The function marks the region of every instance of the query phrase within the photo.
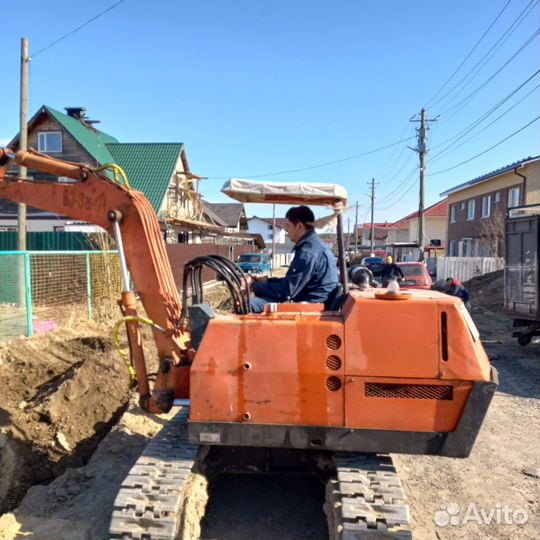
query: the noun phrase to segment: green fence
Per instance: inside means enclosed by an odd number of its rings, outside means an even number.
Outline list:
[[[36,333],[41,333],[85,319],[99,320],[112,318],[118,315],[117,301],[121,291],[121,273],[117,251],[2,251],[0,257],[0,339],[21,335],[31,336]]]
[[[46,232],[26,232],[26,248],[30,251],[81,251],[101,249],[103,233],[88,233],[76,232],[54,231]],[[15,251],[18,247],[18,231],[5,231],[0,233],[0,252],[7,251]]]

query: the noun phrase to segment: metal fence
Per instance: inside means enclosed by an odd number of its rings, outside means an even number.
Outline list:
[[[439,257],[437,260],[437,280],[444,279],[448,277],[453,277],[463,282],[472,279],[473,277],[504,269],[504,259],[496,257]]]
[[[41,333],[85,319],[101,320],[116,317],[118,313],[117,300],[120,296],[121,288],[121,275],[118,255],[116,251],[9,251],[0,253],[0,339],[21,335],[31,336],[37,333]]]

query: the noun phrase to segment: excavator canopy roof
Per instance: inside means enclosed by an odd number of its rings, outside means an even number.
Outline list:
[[[347,190],[343,186],[327,183],[297,183],[271,182],[232,178],[223,185],[222,192],[234,199],[241,202],[254,203],[295,204],[330,205],[341,203],[345,206],[348,198]]]

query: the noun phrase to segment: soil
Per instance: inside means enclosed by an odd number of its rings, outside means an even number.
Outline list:
[[[34,539],[83,540],[106,539],[112,504],[121,482],[148,441],[167,421],[167,417],[152,417],[138,410],[135,393],[128,391],[126,370],[110,342],[111,328],[89,324],[72,331],[62,330],[33,339],[18,339],[0,348],[0,374],[3,390],[0,400],[0,498],[3,510],[15,509],[0,517],[0,539],[19,538],[30,533]],[[500,384],[470,458],[458,459],[397,455],[393,456],[410,501],[414,538],[522,539],[537,538],[539,529],[540,371],[538,342],[522,348],[511,337],[511,321],[502,314],[502,282],[496,277],[494,284],[477,278],[467,285],[471,293],[472,311],[489,356],[500,375]],[[213,487],[203,530],[204,538],[265,538],[326,538],[320,486],[300,475],[276,476],[260,480],[254,475],[224,474]],[[491,524],[481,523],[481,515],[465,524],[442,524],[438,516],[457,511],[461,519],[472,503],[478,512],[491,513]],[[503,509],[526,512],[527,521],[522,524],[503,522]]]
[[[475,277],[463,284],[468,291],[470,296],[470,300],[475,306],[495,312],[502,312],[504,305],[504,275],[503,270],[493,272]]]

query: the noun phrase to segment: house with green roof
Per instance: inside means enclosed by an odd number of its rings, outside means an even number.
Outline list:
[[[118,141],[115,137],[97,129],[95,125],[99,121],[88,119],[85,107],[67,107],[64,114],[44,104],[32,117],[28,124],[28,147],[62,160],[85,163],[90,167],[98,167],[107,163],[117,164],[125,171],[132,187],[145,194],[158,216],[167,241],[173,243],[184,240],[192,222],[204,222],[204,212],[197,184],[199,178],[191,173],[183,143],[125,143]],[[52,231],[70,231],[95,232],[98,228],[89,224],[74,222],[65,217],[33,208],[27,208],[27,232]],[[0,230],[17,230],[17,205],[0,199]],[[38,171],[28,170],[28,176],[36,180],[63,181],[50,175]],[[19,143],[17,134],[8,146],[16,150]]]

